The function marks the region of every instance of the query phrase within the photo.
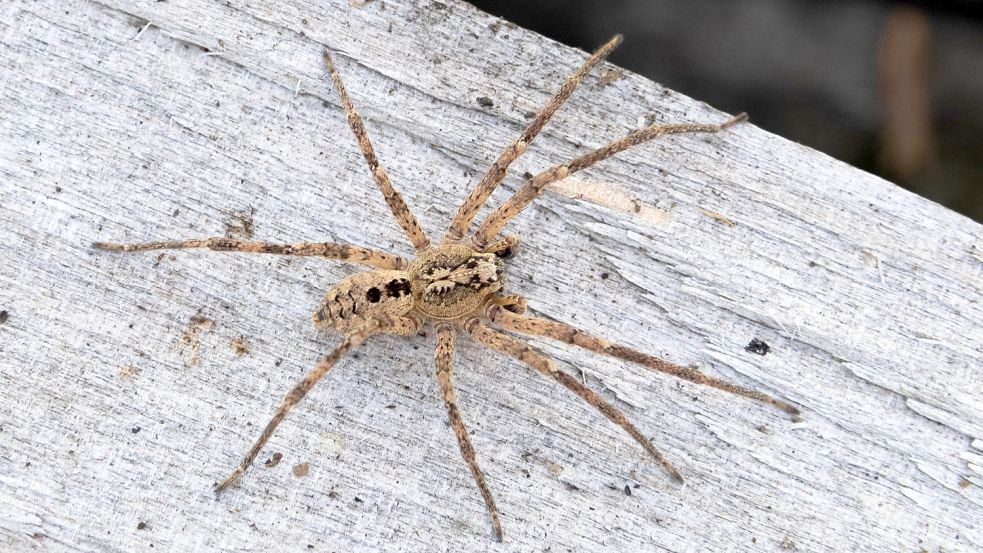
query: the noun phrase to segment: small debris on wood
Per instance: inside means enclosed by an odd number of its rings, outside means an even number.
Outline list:
[[[254,222],[253,218],[254,208],[250,207],[248,213],[244,211],[237,211],[232,213],[230,220],[226,224],[225,236],[231,238],[249,239],[253,236],[254,226]]]
[[[599,85],[605,86],[622,78],[624,73],[620,69],[614,68],[605,68],[600,72],[600,76]]]
[[[756,338],[753,338],[744,349],[749,352],[763,356],[767,354],[771,349],[769,345],[763,341]]]
[[[610,274],[607,272],[603,272],[599,275],[602,280],[606,280],[609,278]]]
[[[973,484],[972,483],[969,479],[965,478],[961,478],[959,482],[959,486],[962,488],[966,488]]]
[[[131,429],[131,433],[136,434],[140,432],[141,431],[141,427],[137,426],[132,428]]]
[[[354,499],[355,502],[358,503],[363,503],[363,500],[357,496],[355,496]]]
[[[627,496],[632,496],[632,492],[630,486],[626,484],[624,487],[624,494]]]
[[[292,472],[294,476],[299,477],[303,477],[309,475],[310,468],[309,463],[304,462],[296,465],[292,468]]]
[[[494,103],[492,99],[486,96],[481,96],[476,99],[476,101],[480,106],[485,107],[493,107]]]
[[[127,379],[132,379],[140,374],[140,369],[136,367],[131,365],[127,365],[120,368],[119,373],[120,378]]]
[[[786,536],[782,542],[781,541],[780,546],[783,550],[790,551],[799,551],[794,541],[790,537]]]
[[[140,521],[136,526],[137,529],[139,530],[143,530],[148,528],[148,526],[146,522]]]
[[[271,457],[265,461],[264,465],[268,468],[272,468],[277,466],[283,458],[283,453],[275,452]]]
[[[4,323],[9,319],[9,315],[8,311],[4,310],[0,311],[0,324]]]
[[[236,356],[241,357],[249,353],[250,349],[247,341],[244,336],[240,336],[232,340],[231,341],[231,345]]]
[[[726,224],[729,226],[735,226],[736,224],[725,215],[717,211],[709,210],[700,207],[700,211],[706,216],[713,219]]]
[[[201,344],[200,339],[201,332],[206,332],[211,330],[214,326],[214,321],[206,317],[199,312],[191,318],[188,326],[183,333],[180,341],[189,346],[189,351],[185,360],[185,366],[190,367],[197,366],[200,362],[199,352]]]

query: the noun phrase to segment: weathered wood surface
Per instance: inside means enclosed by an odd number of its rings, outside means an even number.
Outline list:
[[[551,343],[536,342],[622,407],[683,471],[688,484],[677,487],[624,434],[570,394],[523,367],[462,339],[456,357],[460,403],[504,517],[506,543],[491,542],[487,515],[447,426],[432,374],[433,337],[372,339],[336,369],[284,423],[260,459],[284,456],[273,469],[258,462],[232,491],[216,500],[210,486],[234,467],[289,386],[338,340],[315,332],[309,314],[325,290],[354,267],[330,261],[202,252],[122,256],[92,251],[92,240],[145,240],[248,232],[271,241],[334,240],[411,253],[365,169],[321,65],[320,50],[331,48],[391,176],[430,234],[439,235],[471,184],[584,54],[489,17],[460,2],[33,2],[0,3],[0,308],[10,315],[0,326],[0,550],[9,551],[207,551],[979,551],[983,546],[983,305],[983,233],[980,226],[888,183],[746,124],[716,137],[674,137],[627,152],[545,196],[511,226],[525,241],[510,269],[512,290],[529,296],[534,310],[792,400],[805,411],[798,424],[772,409]],[[628,73],[609,83],[593,75],[516,165],[515,176],[569,157],[650,120],[709,122],[723,114]],[[772,346],[764,358],[744,350],[752,337]],[[521,180],[513,175],[492,199],[500,202]],[[311,472],[298,478],[291,468],[304,462]]]

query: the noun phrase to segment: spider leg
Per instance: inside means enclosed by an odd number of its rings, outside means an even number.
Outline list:
[[[500,258],[507,259],[514,257],[518,249],[519,243],[518,236],[514,235],[508,235],[501,239],[493,243],[483,250],[482,253],[489,253],[494,254]]]
[[[448,414],[449,421],[456,436],[462,456],[467,464],[483,498],[491,518],[496,540],[501,542],[503,537],[499,513],[492,494],[478,465],[475,450],[472,445],[456,402],[456,396],[452,381],[452,357],[454,346],[454,329],[449,323],[440,322],[435,325],[437,336],[437,344],[435,352],[436,376]]]
[[[216,492],[221,492],[239,478],[250,465],[290,410],[305,397],[308,392],[334,365],[348,350],[360,344],[371,335],[384,332],[396,323],[388,319],[374,319],[347,335],[341,343],[326,357],[317,363],[294,387],[286,396],[277,410],[243,460],[229,476],[215,487]]]
[[[627,418],[623,413],[575,378],[560,370],[551,358],[531,348],[526,342],[492,329],[475,318],[471,318],[464,322],[464,327],[475,340],[495,350],[515,358],[543,374],[552,378],[579,396],[628,433],[659,463],[674,480],[681,483],[683,479],[678,471]]]
[[[568,77],[561,87],[540,111],[519,137],[505,149],[461,205],[450,226],[444,240],[444,244],[456,243],[463,238],[479,209],[504,178],[510,164],[523,154],[528,146],[558,109],[576,89],[583,79],[595,66],[606,58],[622,41],[622,35],[616,35],[598,49],[584,64]]]
[[[483,250],[495,237],[506,223],[525,209],[542,191],[546,186],[636,145],[665,135],[687,133],[717,133],[747,119],[746,114],[742,113],[720,124],[656,124],[636,131],[565,163],[554,166],[532,177],[507,200],[484,219],[470,241],[477,250]]]
[[[205,248],[217,251],[229,251],[274,254],[296,256],[318,256],[371,266],[381,269],[398,270],[406,267],[407,263],[402,258],[385,252],[352,245],[332,243],[308,243],[278,244],[266,242],[233,239],[222,237],[159,241],[140,243],[122,243],[96,242],[91,245],[97,249],[124,252],[136,252],[165,249],[182,249]]]
[[[329,52],[326,49],[323,53],[325,63],[339,95],[347,116],[347,121],[357,140],[359,146],[376,182],[393,214],[418,252],[425,250],[429,247],[430,241],[405,202],[399,193],[393,186],[386,171],[379,161],[370,142],[361,118],[349,97]]]
[[[773,405],[792,415],[799,415],[799,409],[790,404],[758,391],[743,387],[705,374],[695,369],[681,366],[618,344],[613,344],[604,339],[596,337],[569,325],[546,319],[526,316],[512,312],[502,306],[490,302],[486,307],[486,314],[491,321],[505,329],[523,334],[547,337],[589,350],[642,365],[650,369],[669,374],[695,383],[712,387],[740,396]]]

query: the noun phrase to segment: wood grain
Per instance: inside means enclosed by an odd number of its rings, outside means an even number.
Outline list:
[[[555,343],[535,343],[621,408],[682,472],[688,484],[679,487],[616,427],[557,385],[461,336],[454,356],[458,401],[502,514],[506,543],[492,543],[484,506],[457,449],[432,373],[434,336],[372,338],[341,364],[290,415],[243,480],[217,500],[211,486],[234,467],[286,391],[340,340],[311,326],[310,314],[330,285],[357,268],[336,261],[203,251],[127,254],[93,251],[92,241],[140,241],[225,235],[276,242],[333,241],[383,249],[411,259],[413,253],[372,182],[323,67],[320,52],[329,47],[391,179],[430,236],[440,236],[468,189],[585,55],[453,1],[303,2],[10,1],[0,4],[0,305],[8,316],[0,325],[0,549],[7,551],[381,551],[978,551],[983,549],[983,304],[983,230],[980,225],[821,154],[744,123],[717,136],[674,136],[618,155],[541,198],[508,227],[524,240],[509,268],[509,291],[530,297],[530,310],[792,401],[804,411],[798,424],[776,410]],[[615,81],[592,74],[517,163],[491,201],[497,204],[522,183],[519,177],[581,154],[648,122],[719,122],[726,114],[627,72]],[[765,357],[744,350],[754,337],[771,346]],[[296,477],[289,468],[306,463],[310,473]]]

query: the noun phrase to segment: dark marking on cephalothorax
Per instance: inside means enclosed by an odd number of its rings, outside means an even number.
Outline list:
[[[394,279],[386,284],[386,293],[389,297],[393,297],[397,298],[409,295],[411,292],[410,281],[406,279]]]
[[[372,303],[376,303],[380,301],[381,297],[381,292],[378,287],[373,287],[368,289],[366,293],[366,299]]]

